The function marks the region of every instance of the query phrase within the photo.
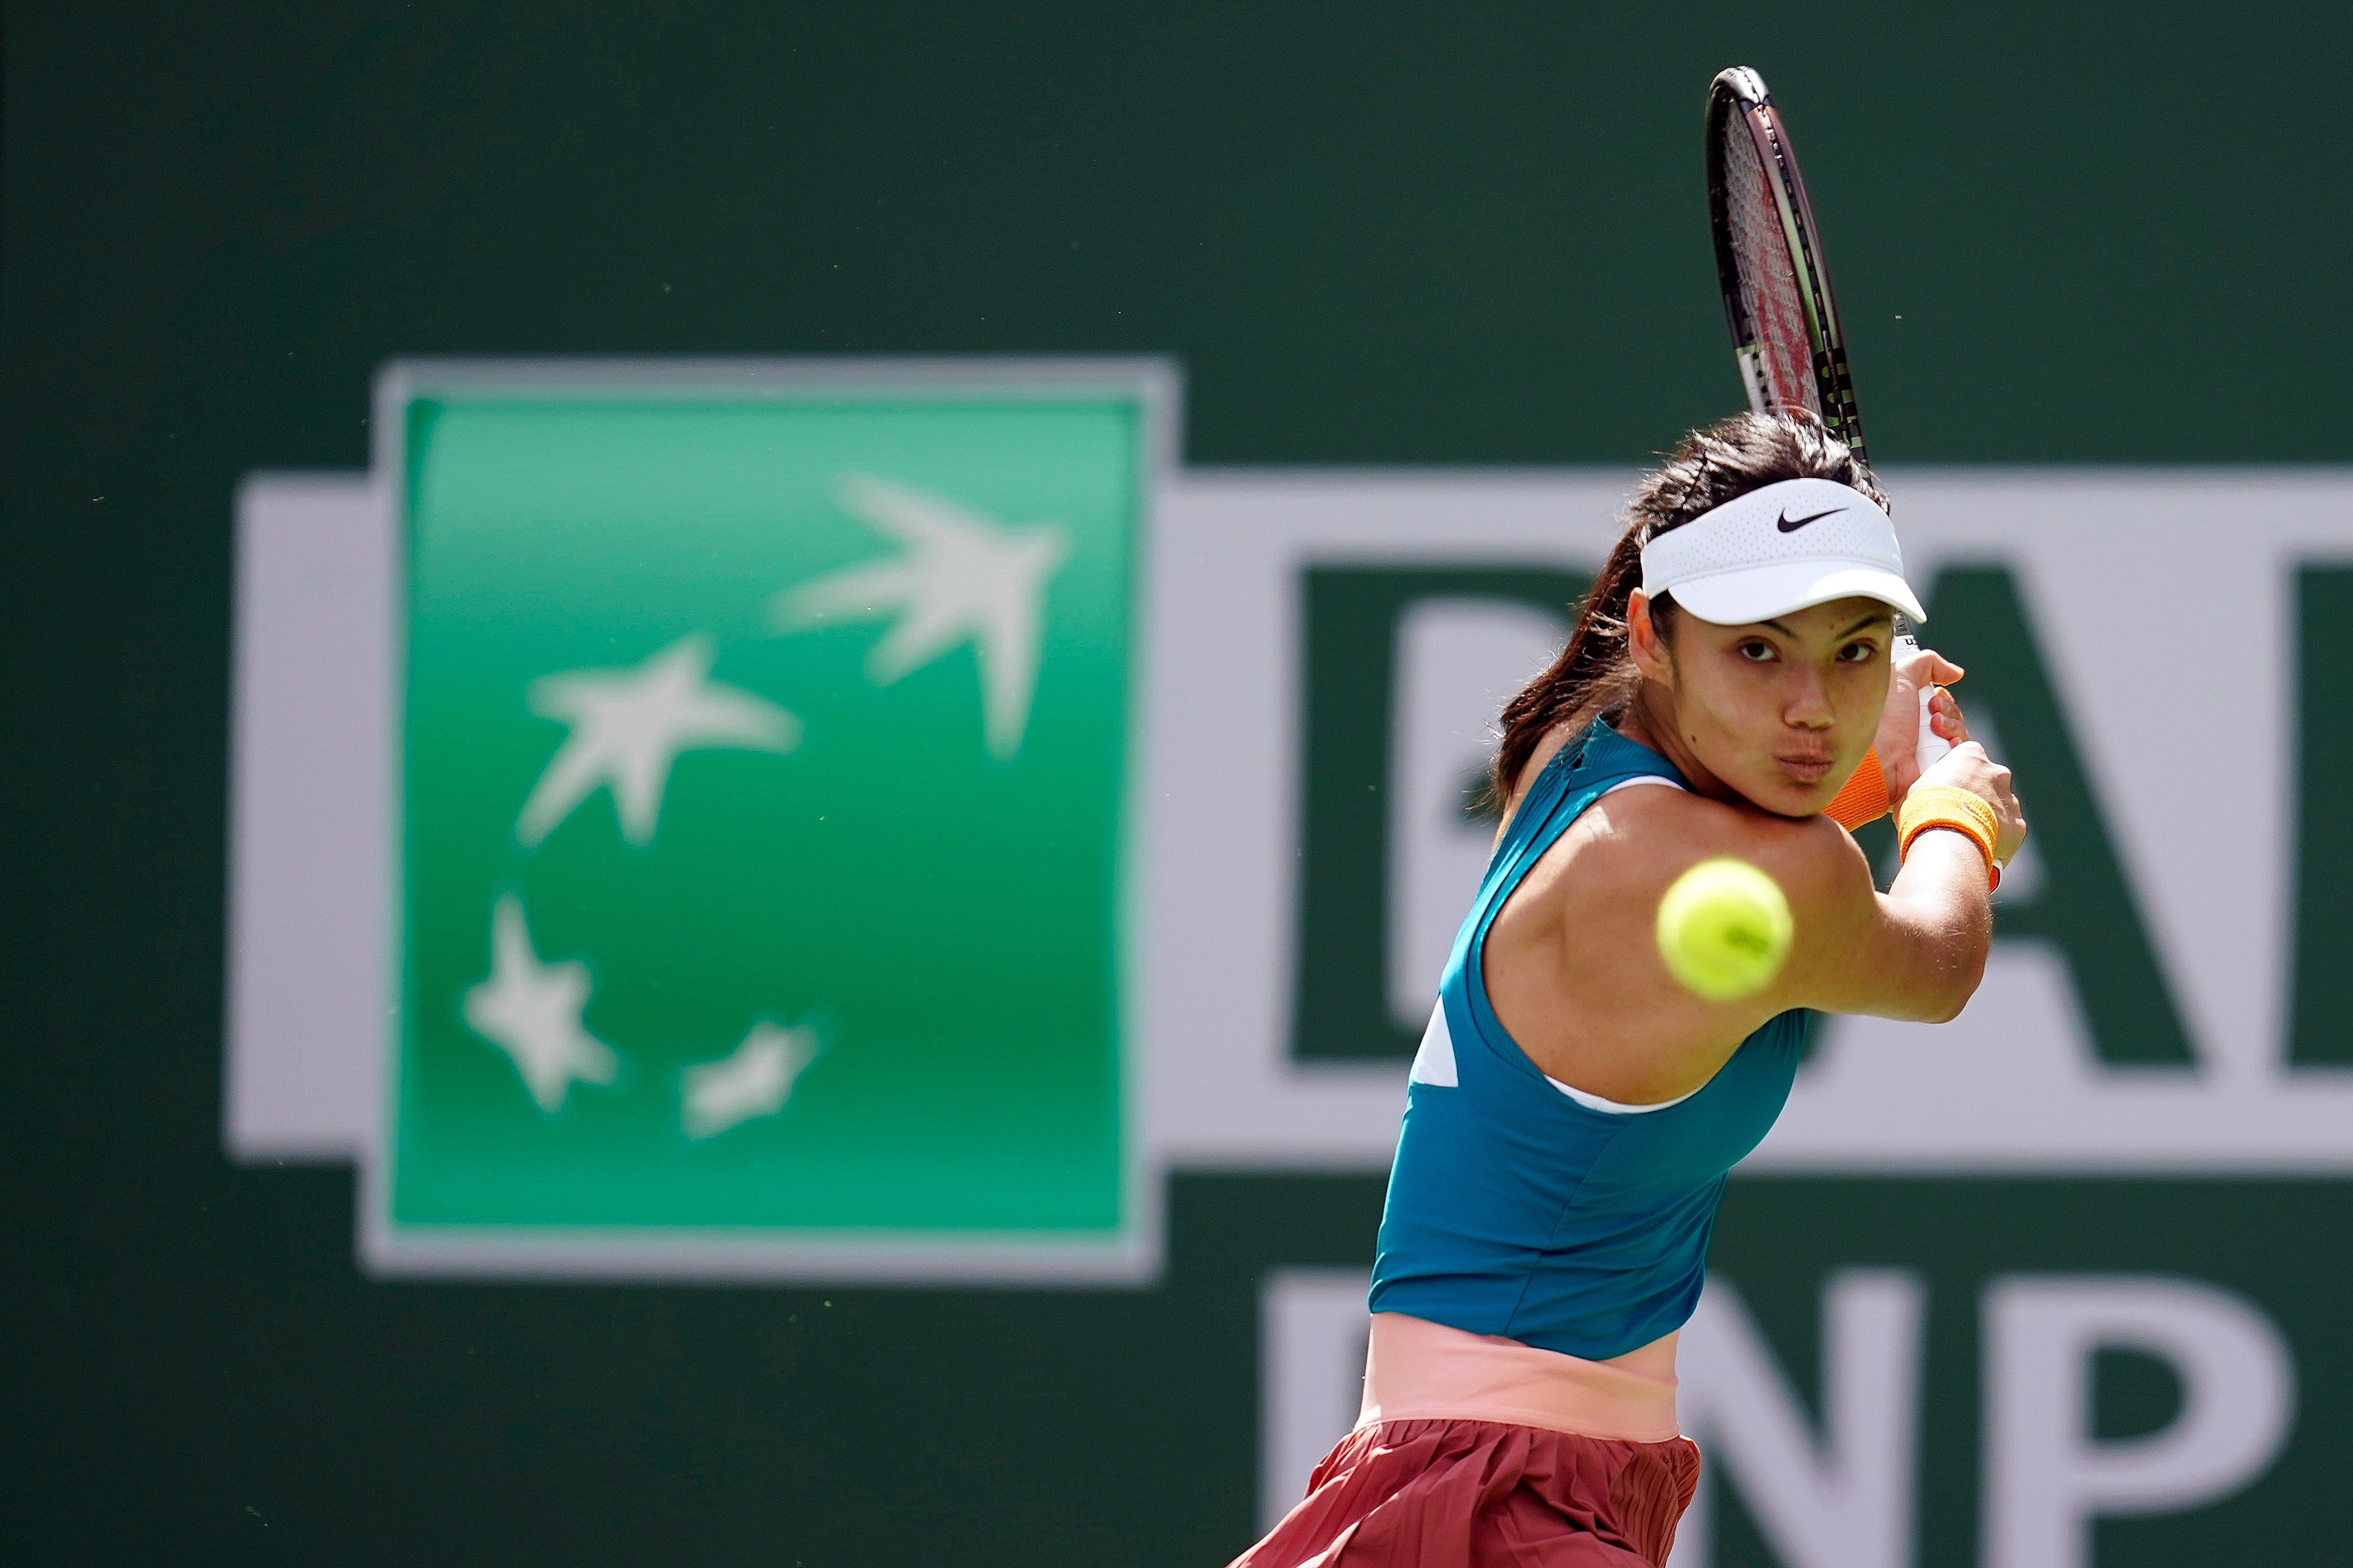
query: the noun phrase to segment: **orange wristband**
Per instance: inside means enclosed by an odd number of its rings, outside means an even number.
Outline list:
[[[1931,828],[1945,827],[1963,833],[1978,845],[1987,860],[1989,888],[1999,887],[2000,869],[1993,853],[1998,826],[1992,807],[1975,794],[1950,784],[1915,785],[1907,795],[1898,814],[1899,851],[1906,856],[1916,836]]]
[[[1890,808],[1883,771],[1873,749],[1867,752],[1861,764],[1824,810],[1824,814],[1851,832],[1884,816]]]

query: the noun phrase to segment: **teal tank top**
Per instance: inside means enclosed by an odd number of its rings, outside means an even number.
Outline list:
[[[1689,1319],[1700,1293],[1709,1236],[1729,1169],[1761,1141],[1786,1103],[1812,1015],[1784,1012],[1747,1037],[1704,1087],[1663,1107],[1630,1112],[1583,1104],[1536,1068],[1505,1031],[1490,1005],[1482,981],[1482,948],[1495,916],[1526,873],[1590,804],[1611,786],[1648,774],[1683,783],[1667,759],[1597,721],[1562,749],[1540,773],[1499,844],[1442,975],[1438,1005],[1413,1070],[1379,1237],[1369,1306],[1597,1361],[1626,1353],[1676,1330]]]

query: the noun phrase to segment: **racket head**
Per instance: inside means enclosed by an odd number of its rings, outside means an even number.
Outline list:
[[[1814,414],[1864,462],[1868,460],[1823,246],[1787,129],[1758,72],[1738,66],[1717,74],[1709,89],[1705,120],[1709,207],[1723,300],[1750,407],[1759,412],[1802,408]]]

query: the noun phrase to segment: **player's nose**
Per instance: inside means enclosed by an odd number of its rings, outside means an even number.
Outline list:
[[[1783,715],[1785,722],[1809,729],[1825,729],[1834,721],[1835,710],[1830,700],[1829,686],[1819,670],[1793,669],[1788,685],[1784,694]]]

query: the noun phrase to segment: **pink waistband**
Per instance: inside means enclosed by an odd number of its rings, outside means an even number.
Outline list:
[[[1402,1419],[1462,1419],[1498,1422],[1624,1441],[1662,1442],[1680,1436],[1676,1412],[1675,1333],[1605,1362],[1589,1361],[1497,1336],[1477,1335],[1407,1315],[1387,1311],[1373,1315],[1359,1426]]]

